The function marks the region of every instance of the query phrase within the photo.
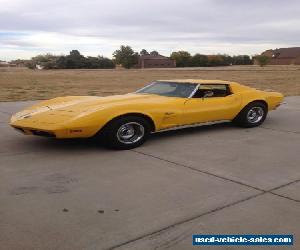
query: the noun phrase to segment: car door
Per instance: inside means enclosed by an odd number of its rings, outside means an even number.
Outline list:
[[[165,129],[178,126],[181,125],[181,120],[183,113],[185,105],[186,98],[166,97],[160,101],[159,104],[157,112],[158,113],[160,118],[158,120],[160,121],[159,128],[160,129]]]
[[[233,119],[240,110],[241,102],[241,96],[238,94],[231,93],[229,85],[225,84],[201,84],[198,89],[193,98],[187,99],[185,103],[182,121],[183,124],[193,124],[198,123],[215,121],[222,120],[229,120]],[[209,95],[204,95],[208,93]],[[212,91],[213,95],[211,95]]]

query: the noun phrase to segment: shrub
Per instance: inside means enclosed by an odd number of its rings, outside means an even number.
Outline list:
[[[265,66],[270,62],[271,58],[267,56],[263,55],[258,55],[260,56],[256,56],[255,58],[260,66],[263,67]]]

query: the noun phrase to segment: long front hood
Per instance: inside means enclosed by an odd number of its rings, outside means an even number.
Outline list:
[[[130,103],[139,104],[137,103],[148,101],[155,102],[164,97],[153,95],[129,94],[124,95],[119,95],[104,97],[82,96],[76,96],[60,97],[45,101],[43,101],[12,116],[11,121],[11,125],[20,126],[26,126],[30,127],[38,125],[48,126],[53,125],[62,125],[62,124],[86,113],[95,112],[98,110],[108,108],[112,105],[126,105]]]
[[[37,112],[41,111],[42,112],[49,110],[66,110],[79,111],[88,109],[91,107],[103,105],[110,105],[115,103],[133,101],[142,100],[146,98],[152,98],[156,96],[150,95],[146,95],[148,96],[136,94],[127,94],[125,95],[117,95],[104,97],[84,96],[76,96],[60,97],[56,98],[46,101],[44,101],[25,110],[31,110]]]

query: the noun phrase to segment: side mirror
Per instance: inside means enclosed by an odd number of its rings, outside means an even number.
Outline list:
[[[214,92],[210,90],[206,91],[205,90],[203,97],[203,98],[212,97],[214,94]]]

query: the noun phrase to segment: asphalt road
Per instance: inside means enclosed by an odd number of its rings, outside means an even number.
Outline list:
[[[293,234],[295,238],[295,247],[274,247],[274,249],[300,249],[300,97],[286,97],[287,104],[270,113],[263,126],[251,129],[236,128],[229,123],[155,134],[143,147],[128,151],[110,151],[89,140],[78,140],[62,141],[19,134],[8,126],[7,121],[12,113],[30,104],[29,102],[0,103],[0,249],[70,249],[74,250],[81,249],[196,249],[192,245],[192,234]],[[211,247],[209,249],[237,249],[239,248]],[[263,249],[260,247],[250,249]]]

